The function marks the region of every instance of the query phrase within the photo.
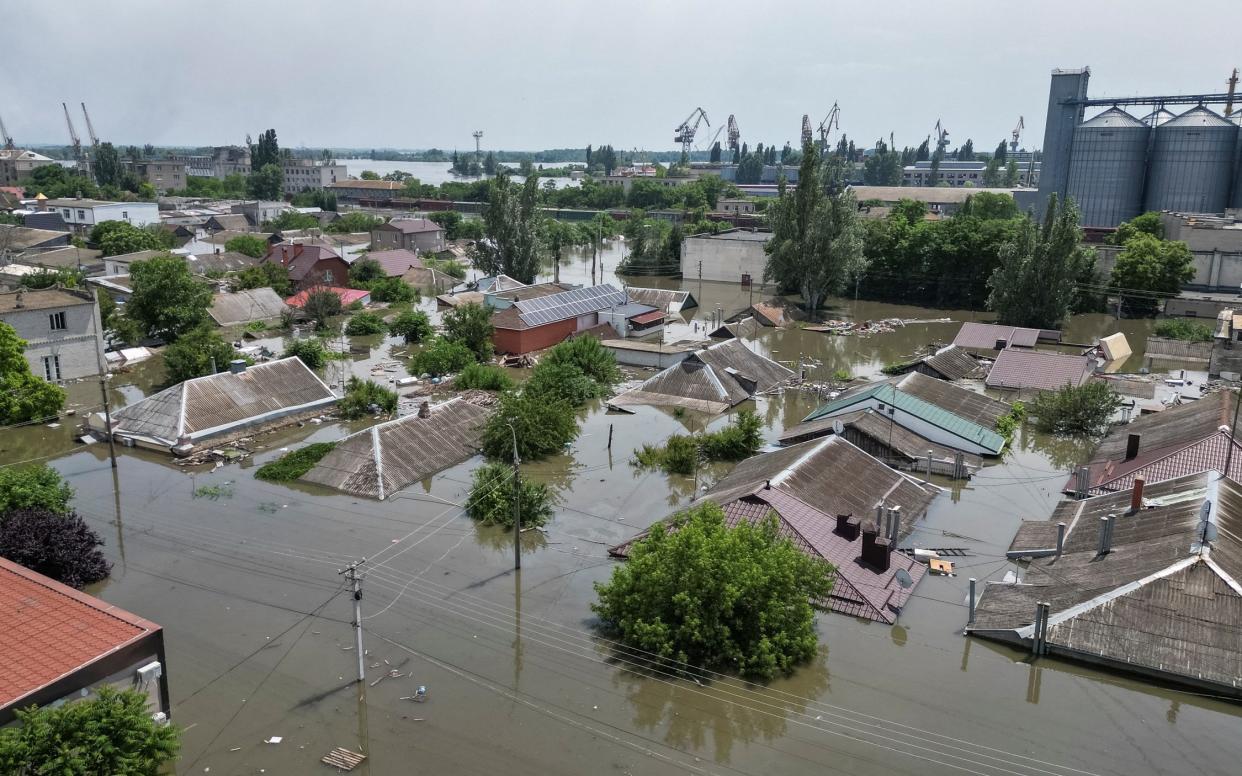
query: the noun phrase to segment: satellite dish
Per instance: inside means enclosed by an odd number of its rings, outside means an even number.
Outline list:
[[[913,586],[914,582],[909,573],[904,569],[899,568],[895,574],[895,578],[898,584],[904,589],[908,589]]]

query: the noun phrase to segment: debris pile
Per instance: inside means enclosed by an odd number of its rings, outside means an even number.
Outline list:
[[[832,334],[840,336],[866,336],[877,334],[891,333],[897,329],[910,325],[932,323],[944,323],[951,322],[951,318],[927,319],[912,319],[888,318],[877,320],[868,320],[861,322],[842,320],[828,320],[818,325],[804,327],[808,330]]]

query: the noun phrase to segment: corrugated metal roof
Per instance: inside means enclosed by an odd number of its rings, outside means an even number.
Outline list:
[[[675,313],[698,306],[697,301],[688,291],[627,286],[625,290],[631,300],[661,310],[671,313]]]
[[[279,317],[288,307],[275,291],[267,287],[239,291],[234,293],[214,295],[209,313],[212,319],[219,325],[223,326]]]
[[[1112,428],[1097,447],[1088,466],[1090,470],[1090,486],[1096,487],[1127,472],[1217,434],[1220,427],[1230,425],[1235,407],[1235,394],[1231,391],[1219,391],[1193,401],[1170,407],[1160,412],[1141,416],[1130,423]],[[1135,460],[1140,460],[1142,464],[1126,465],[1125,457],[1130,434],[1140,436],[1138,455]]]
[[[1013,349],[1006,349],[998,354],[984,382],[987,387],[1018,390],[1025,389],[1058,390],[1068,386],[1078,387],[1090,379],[1093,369],[1092,361],[1087,357],[1050,352]]]
[[[986,428],[993,429],[1000,418],[1008,414],[1012,409],[1011,404],[993,399],[983,394],[914,371],[894,383],[900,391],[916,397]]]
[[[429,418],[419,418],[416,414],[377,425],[348,436],[301,478],[359,496],[383,499],[412,484],[471,457],[477,453],[488,410],[458,397],[433,407]]]
[[[378,263],[388,277],[402,277],[410,268],[423,268],[423,263],[415,252],[407,249],[396,249],[384,251],[378,251],[367,253],[365,257]]]
[[[926,365],[949,380],[958,380],[982,377],[982,368],[979,362],[964,349],[954,345],[950,345],[921,360]]]
[[[738,339],[717,343],[693,354],[681,362],[661,371],[638,386],[617,396],[609,402],[615,406],[644,405],[681,407],[713,414],[719,413],[746,400],[756,393],[771,389],[791,378],[795,373],[778,363],[751,351]]]
[[[1242,445],[1232,438],[1228,431],[1218,431],[1205,439],[1194,442],[1172,452],[1141,453],[1133,459],[1114,462],[1091,470],[1092,483],[1089,488],[1093,494],[1099,494],[1130,489],[1136,477],[1142,477],[1148,484],[1208,470],[1224,471],[1225,460],[1229,460],[1229,477],[1242,480]],[[1231,456],[1228,451],[1232,445],[1233,451]]]
[[[971,322],[965,322],[961,327],[952,344],[960,347],[981,350],[995,350],[998,340],[1004,340],[1007,347],[1033,348],[1038,341],[1040,330],[1036,329]]]

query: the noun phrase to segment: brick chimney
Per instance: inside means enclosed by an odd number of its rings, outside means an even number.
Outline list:
[[[1139,453],[1141,441],[1141,435],[1136,433],[1130,433],[1127,438],[1127,442],[1125,460],[1133,460]]]
[[[425,400],[419,404],[418,417],[421,419],[426,419],[431,417],[431,411],[429,402]]]
[[[848,514],[836,516],[836,533],[843,538],[849,541],[854,541],[858,538],[861,526],[861,521]]]
[[[862,529],[862,547],[860,557],[863,563],[880,572],[888,571],[890,558],[890,543],[888,539],[879,536],[879,527],[874,523],[868,522]]]
[[[1135,477],[1133,481],[1132,496],[1130,510],[1131,513],[1136,513],[1142,509],[1142,504],[1145,481],[1143,477]]]

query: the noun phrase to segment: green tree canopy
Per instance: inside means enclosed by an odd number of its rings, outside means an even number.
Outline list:
[[[30,466],[6,466],[0,469],[0,517],[15,509],[39,509],[60,513],[68,512],[69,504],[74,494],[73,490],[64,480],[58,471],[44,463]]]
[[[432,330],[431,323],[427,313],[420,310],[405,310],[397,315],[395,319],[389,324],[389,330],[392,335],[403,338],[406,343],[420,342],[430,334]]]
[[[28,508],[8,511],[0,515],[0,556],[74,588],[79,589],[107,578],[111,567],[99,549],[104,540],[74,512],[64,512],[38,508]]]
[[[303,312],[315,323],[317,329],[321,330],[326,328],[329,318],[342,314],[342,305],[340,297],[336,292],[326,289],[310,290],[302,307]]]
[[[486,525],[499,525],[511,529],[513,525],[513,469],[507,463],[487,462],[472,473],[472,485],[466,506],[467,515]],[[521,526],[527,528],[543,525],[552,514],[552,497],[547,485],[520,476],[518,489]]]
[[[626,644],[670,661],[762,679],[791,674],[796,665],[815,657],[818,642],[811,602],[825,600],[832,588],[831,566],[804,553],[780,534],[773,516],[755,525],[744,521],[735,528],[727,528],[720,506],[706,501],[672,518],[672,528],[657,522],[646,538],[632,546],[627,563],[615,569],[609,582],[595,584],[598,600],[591,606],[607,632],[617,635]]]
[[[1091,380],[1081,386],[1076,387],[1068,385],[1058,391],[1043,391],[1036,397],[1029,410],[1038,429],[1047,433],[1082,435],[1098,434],[1106,429],[1111,417],[1122,405],[1123,401],[1106,382]]]
[[[283,297],[289,295],[292,290],[287,268],[276,262],[264,262],[258,265],[246,268],[239,272],[231,284],[235,289],[242,290],[255,288],[270,287],[277,294]]]
[[[327,362],[329,354],[322,341],[314,336],[290,341],[282,354],[282,358],[295,357],[299,358],[309,369],[316,370],[320,368]]]
[[[167,247],[153,231],[140,228],[123,221],[106,221],[94,227],[90,235],[92,243],[96,244],[105,256],[115,256],[147,250],[156,250]]]
[[[168,378],[171,383],[179,383],[192,378],[208,375],[227,370],[232,359],[236,358],[237,354],[232,345],[217,334],[210,328],[204,325],[184,334],[164,350],[164,357]]]
[[[1115,288],[1161,295],[1178,295],[1183,284],[1194,278],[1194,259],[1186,243],[1179,241],[1167,241],[1143,232],[1138,232],[1126,242],[1117,257],[1111,276],[1111,283]],[[1158,307],[1157,299],[1151,296],[1138,295],[1125,297],[1132,309],[1154,314]]]
[[[277,200],[281,198],[283,190],[283,170],[279,163],[269,163],[259,167],[255,167],[247,180],[247,190],[250,197],[263,200]]]
[[[255,258],[261,258],[265,256],[269,247],[267,241],[260,237],[253,235],[238,235],[228,240],[225,244],[225,251],[237,252]]]
[[[519,456],[522,461],[532,461],[563,452],[565,447],[578,435],[578,422],[574,408],[566,402],[523,390],[501,394],[497,410],[490,416],[484,427],[482,450],[486,456],[495,460],[508,461],[512,459],[513,434],[508,424],[512,423],[517,439]]]
[[[171,255],[162,255],[146,260],[133,262],[130,267],[132,294],[126,306],[126,316],[137,323],[148,336],[170,342],[185,333],[207,322],[207,311],[211,303],[212,296],[211,287],[193,276],[183,258]]]
[[[0,321],[0,426],[49,418],[57,416],[65,404],[66,394],[63,388],[34,375],[24,353],[27,342],[19,337],[13,327]]]
[[[483,217],[485,233],[489,240],[476,245],[475,267],[490,275],[504,273],[524,283],[532,283],[540,267],[541,244],[539,226],[542,217],[538,211],[540,195],[537,174],[529,175],[521,186],[512,183],[507,174],[500,173],[491,181],[488,202]]]
[[[281,161],[281,154],[275,130],[270,128],[260,133],[258,142],[250,147],[252,169],[257,170],[269,164],[279,165]]]
[[[111,142],[103,142],[95,150],[95,154],[92,164],[92,168],[97,182],[102,186],[120,186],[124,173],[119,153]]]
[[[1158,239],[1164,239],[1164,226],[1159,212],[1149,211],[1120,224],[1114,234],[1110,236],[1109,242],[1116,245],[1124,245],[1132,238],[1141,234],[1149,235]]]
[[[160,724],[151,718],[146,694],[131,690],[119,691],[105,684],[91,698],[71,701],[55,707],[32,708],[16,711],[19,724],[0,729],[0,772],[15,774],[56,774],[60,776],[155,776],[178,755],[181,733],[175,726]]]
[[[295,210],[288,210],[283,212],[276,218],[266,223],[266,229],[274,231],[300,230],[315,229],[319,227],[319,221],[315,216]]]
[[[447,340],[461,344],[471,350],[477,360],[485,361],[491,358],[493,352],[491,315],[493,311],[492,307],[471,303],[467,303],[452,309],[445,313],[442,319],[444,335]]]

